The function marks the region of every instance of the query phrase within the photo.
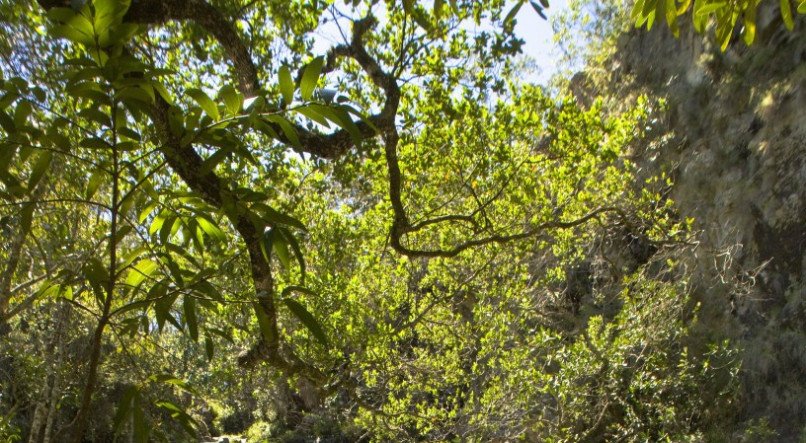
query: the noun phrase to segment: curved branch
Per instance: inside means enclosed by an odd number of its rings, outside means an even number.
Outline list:
[[[400,253],[412,257],[441,257],[445,258],[454,257],[468,249],[489,244],[501,244],[537,236],[549,229],[565,229],[581,225],[593,219],[598,219],[604,213],[615,213],[625,220],[626,216],[620,208],[610,207],[600,207],[581,217],[570,221],[551,221],[540,224],[528,230],[519,233],[504,235],[497,234],[470,240],[459,244],[449,249],[438,249],[432,250],[412,249],[401,244],[402,237],[411,232],[415,232],[429,223],[422,222],[414,226],[393,226],[391,241],[392,247]]]

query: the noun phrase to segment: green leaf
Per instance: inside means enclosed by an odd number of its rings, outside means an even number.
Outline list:
[[[179,423],[188,434],[195,436],[196,432],[195,428],[197,424],[193,418],[177,405],[168,401],[160,401],[155,403],[156,406],[169,412],[170,416]]]
[[[664,1],[662,0],[644,0],[643,6],[641,14],[643,17],[647,17],[655,11],[657,10],[657,5],[659,1]]]
[[[57,38],[64,38],[73,42],[86,46],[94,46],[94,40],[92,34],[88,34],[68,25],[55,25],[49,31],[50,35]]]
[[[109,273],[105,266],[96,258],[91,258],[82,268],[82,272],[85,278],[94,286],[104,287],[109,280]]]
[[[310,62],[304,69],[300,83],[300,93],[302,100],[306,101],[310,99],[319,79],[324,62],[324,58],[320,56]]]
[[[798,4],[797,12],[800,14],[806,14],[806,0],[801,0],[799,6]]]
[[[708,15],[720,10],[728,4],[725,2],[714,2],[712,3],[699,3],[696,8],[694,12],[695,15],[702,16]]]
[[[319,112],[318,112],[314,106],[309,105],[295,108],[295,111],[303,115],[309,119],[314,121],[319,124],[327,128],[330,128],[330,125],[327,119]]]
[[[152,274],[158,267],[158,265],[155,261],[148,259],[144,259],[139,262],[133,267],[130,270],[125,280],[125,284],[132,287],[136,287]]]
[[[679,37],[679,27],[677,21],[677,12],[675,2],[675,0],[660,0],[659,5],[663,2],[663,11],[668,26],[671,31],[676,38]]]
[[[199,215],[195,219],[202,231],[209,236],[219,241],[225,241],[226,237],[223,231],[212,221],[203,216]]]
[[[647,30],[651,30],[653,26],[656,17],[656,13],[657,12],[653,11],[647,16],[647,19],[646,24]]]
[[[122,429],[125,428],[125,423],[130,416],[138,395],[138,389],[136,385],[130,385],[125,390],[122,396],[118,402],[118,407],[113,422],[113,429],[117,435]]]
[[[754,42],[756,33],[756,8],[750,5],[743,15],[744,26],[743,37],[745,44],[749,46]]]
[[[791,32],[794,28],[794,22],[792,14],[790,0],[780,0],[780,7],[782,18],[784,22],[786,28]]]
[[[183,305],[184,320],[190,336],[194,341],[198,341],[198,321],[196,309],[196,300],[192,297],[185,294]]]
[[[167,103],[172,106],[174,106],[173,98],[170,93],[163,84],[155,80],[151,82],[152,86],[162,99]]]
[[[253,302],[253,305],[262,335],[265,340],[270,343],[275,339],[271,325],[271,321],[264,311],[259,302]]]
[[[52,159],[52,154],[48,151],[44,151],[38,155],[37,160],[34,165],[28,181],[27,188],[29,192],[33,191],[36,186],[42,178],[49,167]]]
[[[205,330],[209,333],[212,333],[219,336],[228,342],[234,345],[234,341],[231,332],[227,332],[223,330],[215,328],[208,328]]]
[[[225,85],[220,89],[219,94],[219,98],[223,100],[228,113],[231,115],[235,115],[239,113],[241,109],[242,103],[242,96],[230,85]]]
[[[148,295],[149,299],[155,300],[153,306],[155,316],[159,329],[162,330],[165,322],[171,314],[170,312],[176,299],[178,298],[178,292],[173,292],[172,294],[168,294],[168,285],[163,282],[159,282],[151,288]]]
[[[169,243],[170,238],[175,231],[178,230],[178,226],[175,226],[177,220],[177,216],[168,216],[164,221],[159,231],[159,237],[162,243],[165,244]]]
[[[428,16],[424,13],[422,9],[418,8],[412,8],[410,14],[414,21],[428,33],[430,34],[434,31],[434,27],[430,21]]]
[[[302,304],[291,298],[283,298],[281,300],[288,308],[313,335],[320,343],[326,347],[329,347],[327,338],[320,324],[306,308]]]
[[[104,127],[110,126],[110,119],[108,115],[94,108],[86,108],[79,112],[79,116],[93,121]]]
[[[133,413],[133,430],[134,440],[139,443],[145,443],[149,442],[150,428],[146,422],[144,412],[140,404],[138,395],[134,402]]]
[[[215,170],[215,169],[221,162],[227,158],[227,155],[231,153],[231,149],[227,147],[222,147],[212,154],[211,156],[204,160],[200,168],[199,167],[199,172],[201,175],[205,175]]]
[[[220,116],[217,105],[213,101],[208,95],[199,89],[193,88],[188,88],[186,92],[204,111],[208,115],[215,120],[219,120]]]
[[[243,109],[246,111],[253,111],[253,107],[256,109],[260,107],[260,103],[265,102],[263,98],[259,96],[250,97],[245,99],[243,103]]]
[[[285,287],[281,293],[283,297],[287,297],[296,292],[305,294],[314,297],[319,297],[319,294],[310,289],[303,286],[294,285],[290,285]]]
[[[127,105],[140,106],[140,104],[153,105],[155,97],[152,89],[147,90],[140,87],[134,86],[132,87],[128,87],[119,91],[116,95],[117,99]],[[141,103],[134,103],[139,102]]]
[[[262,254],[265,261],[270,264],[271,262],[271,256],[274,233],[272,229],[268,231],[263,233],[260,240],[260,245]]]
[[[96,170],[90,176],[87,186],[85,190],[85,198],[90,201],[99,188],[102,183],[104,179],[105,173],[104,171]]]
[[[173,386],[178,388],[184,391],[194,395],[198,395],[195,389],[194,389],[185,381],[173,375],[165,373],[167,374],[154,374],[148,377],[149,380],[157,383],[161,383]]]
[[[161,230],[162,227],[166,221],[167,217],[164,213],[158,213],[153,219],[149,227],[149,235],[152,235]],[[141,224],[145,219],[156,206],[156,201],[153,208],[150,204],[141,214],[140,217]]]
[[[57,22],[66,23],[73,19],[77,15],[75,11],[68,7],[55,7],[47,10],[47,17],[52,20]]]
[[[114,239],[116,243],[120,243],[126,235],[127,235],[133,231],[133,227],[130,225],[123,225],[115,232]]]
[[[136,131],[126,126],[118,126],[117,129],[118,133],[122,136],[133,140],[139,142],[141,141],[141,134]]]
[[[205,337],[205,350],[208,361],[212,360],[214,356],[214,345],[213,341],[209,335]]]
[[[225,302],[225,299],[219,290],[207,280],[200,280],[192,285],[193,290],[207,297],[207,298],[221,302]]]
[[[304,283],[306,274],[306,267],[304,257],[301,250],[300,246],[294,235],[290,231],[286,229],[281,228],[277,230],[287,241],[289,245],[293,251],[298,263],[300,270],[301,278],[301,282]]]
[[[102,44],[109,45],[121,45],[126,43],[141,30],[141,25],[134,23],[122,23],[117,25],[109,31],[106,41],[102,42]]]
[[[363,137],[358,127],[350,115],[354,111],[351,107],[344,105],[327,106],[318,104],[313,104],[309,106],[315,111],[334,123],[341,128],[347,131],[350,135],[353,142],[357,145],[362,141]]]
[[[28,118],[31,114],[33,110],[31,103],[27,101],[20,101],[16,106],[14,118],[14,122],[17,127],[24,127],[26,124]]]
[[[286,138],[292,145],[297,146],[301,144],[299,137],[296,130],[292,124],[284,117],[279,115],[269,115],[264,118],[268,121],[276,123],[280,128]],[[272,131],[274,134],[276,137],[276,132]]]
[[[350,134],[351,138],[356,145],[360,144],[363,138],[360,131],[350,115],[350,108],[344,104],[331,108],[337,120],[336,123]]]
[[[530,0],[530,4],[537,14],[544,20],[548,20],[548,19],[544,12],[544,7],[536,2],[532,0]]]
[[[109,106],[111,103],[109,96],[101,90],[101,86],[97,83],[93,81],[87,81],[74,84],[66,88],[66,91],[73,97],[80,99],[89,100],[93,106]]]
[[[108,32],[109,27],[119,24],[128,9],[130,1],[128,0],[93,0],[93,5],[95,12],[94,17],[96,32]]]
[[[254,127],[267,136],[272,139],[281,140],[281,138],[277,132],[267,123],[262,119],[256,119],[252,122]]]
[[[524,0],[518,0],[510,10],[506,16],[503,21],[504,26],[507,27],[511,26],[517,14],[521,8],[524,3]]]
[[[275,235],[272,239],[272,245],[273,249],[281,264],[284,268],[288,269],[290,264],[290,260],[288,246],[287,242],[282,235]]]
[[[307,232],[305,225],[297,219],[289,215],[280,212],[263,203],[257,203],[251,206],[253,210],[255,210],[266,223],[272,226],[278,224],[293,227],[301,230]]]
[[[285,103],[287,105],[293,102],[294,89],[295,89],[293,80],[291,74],[290,69],[284,65],[279,70],[279,85],[282,96]]]
[[[716,36],[717,40],[720,44],[720,49],[723,53],[726,50],[729,44],[732,33],[733,27],[732,23],[727,21],[723,21],[718,24],[716,31]]]
[[[4,111],[0,109],[0,127],[7,132],[5,133],[11,134],[15,133],[15,129],[16,127],[14,123],[12,118]]]
[[[48,298],[59,294],[62,290],[62,285],[51,281],[45,281],[39,288],[36,292],[36,298]]]

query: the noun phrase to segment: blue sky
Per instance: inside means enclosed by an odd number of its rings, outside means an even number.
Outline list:
[[[549,0],[550,8],[544,12],[549,20],[544,20],[527,4],[522,7],[517,16],[516,32],[525,42],[523,49],[524,53],[535,60],[541,71],[532,79],[540,83],[545,83],[558,69],[557,63],[559,56],[557,46],[553,41],[554,34],[551,24],[552,17],[568,8],[568,0]]]
[[[557,46],[553,41],[553,33],[551,21],[554,16],[568,8],[568,0],[549,0],[550,8],[545,11],[548,21],[541,18],[528,3],[523,5],[516,16],[517,22],[515,31],[525,42],[523,48],[524,54],[535,60],[541,71],[527,79],[544,84],[558,70],[557,61],[559,57]],[[332,46],[341,42],[341,38],[331,19],[328,24],[321,26],[318,32],[314,47],[314,52],[323,53]],[[379,10],[375,12],[380,14],[383,21],[383,11]]]

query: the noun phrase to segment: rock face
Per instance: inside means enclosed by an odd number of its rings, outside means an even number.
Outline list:
[[[637,157],[647,175],[663,170],[672,175],[675,184],[670,195],[684,216],[695,218],[701,244],[689,259],[697,298],[702,306],[703,334],[713,337],[726,337],[742,350],[741,387],[736,419],[737,431],[754,427],[777,433],[776,441],[797,441],[806,438],[806,21],[801,17],[792,33],[783,28],[777,8],[760,9],[759,30],[756,43],[750,49],[738,40],[724,54],[706,37],[683,31],[678,41],[660,25],[651,31],[630,31],[620,37],[616,54],[609,60],[609,77],[602,86],[621,99],[643,92],[667,97],[668,109]]]

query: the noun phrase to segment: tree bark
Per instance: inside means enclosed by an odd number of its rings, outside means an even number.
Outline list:
[[[40,443],[43,430],[44,415],[45,415],[43,403],[42,401],[38,401],[34,411],[34,416],[31,422],[31,424],[29,436],[28,443]],[[47,386],[46,384],[45,390],[47,390]]]

